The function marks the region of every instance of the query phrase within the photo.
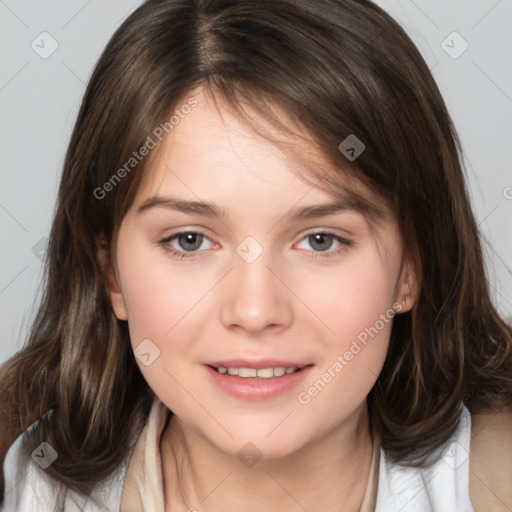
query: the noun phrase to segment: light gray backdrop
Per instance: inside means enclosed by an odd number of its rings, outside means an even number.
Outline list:
[[[82,96],[93,66],[105,44],[118,26],[142,2],[138,0],[0,0],[0,177],[0,225],[1,247],[0,286],[0,363],[20,349],[34,314],[46,238],[49,232],[58,182],[66,147]],[[473,204],[484,240],[493,297],[501,313],[510,320],[512,313],[512,173],[511,169],[512,117],[512,33],[509,29],[512,21],[512,0],[430,0],[378,0],[380,4],[401,22],[421,50],[444,96],[463,143]]]

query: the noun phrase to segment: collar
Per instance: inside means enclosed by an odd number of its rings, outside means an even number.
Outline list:
[[[126,473],[119,512],[165,512],[163,480],[160,451],[160,441],[171,415],[170,411],[159,399],[155,398],[147,420],[140,433],[135,443]],[[370,473],[367,486],[359,512],[374,512],[377,496],[380,455],[380,444],[378,436],[373,436],[374,441]]]

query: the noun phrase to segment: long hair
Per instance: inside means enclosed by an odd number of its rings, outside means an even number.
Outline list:
[[[490,298],[478,230],[466,188],[459,140],[439,91],[424,60],[402,28],[382,10],[367,0],[149,0],[131,14],[111,38],[96,66],[84,96],[65,159],[47,253],[43,297],[25,346],[0,368],[0,464],[13,441],[36,420],[45,416],[29,434],[33,448],[47,440],[60,454],[47,471],[65,486],[86,494],[94,484],[109,475],[128,453],[131,432],[138,419],[147,417],[154,396],[135,362],[126,322],[116,319],[110,302],[106,278],[96,258],[98,238],[102,234],[113,261],[116,232],[132,201],[149,158],[132,161],[159,125],[171,130],[170,115],[190,101],[190,91],[201,84],[215,98],[221,98],[251,124],[242,107],[248,104],[276,126],[283,125],[272,106],[278,106],[307,131],[337,172],[328,175],[311,166],[311,174],[340,191],[348,176],[372,190],[387,204],[398,223],[405,250],[418,276],[418,291],[413,309],[394,318],[388,355],[377,381],[367,399],[371,422],[379,431],[383,448],[393,459],[419,466],[426,456],[445,443],[458,426],[461,402],[473,413],[512,404],[512,330],[499,316]],[[366,150],[352,163],[337,147],[351,133],[364,143]]]

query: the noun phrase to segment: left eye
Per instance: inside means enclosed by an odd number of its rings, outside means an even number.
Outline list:
[[[186,252],[195,252],[202,246],[204,241],[209,240],[204,234],[197,232],[182,232],[173,235],[162,240],[160,243],[171,252],[176,253],[184,252],[183,255],[185,257],[189,256]],[[174,246],[171,242],[177,242],[178,247]]]
[[[307,241],[310,245],[315,253],[319,253],[326,252],[332,248],[333,244],[338,244],[334,250],[325,255],[326,256],[336,253],[350,245],[349,241],[332,233],[324,232],[318,232],[306,235],[301,241],[300,243]],[[321,256],[324,256],[322,253]]]

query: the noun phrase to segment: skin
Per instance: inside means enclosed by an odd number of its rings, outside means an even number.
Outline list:
[[[308,389],[350,346],[353,339],[399,302],[401,313],[412,308],[415,282],[407,261],[402,265],[402,245],[396,223],[388,220],[378,231],[382,251],[363,214],[349,210],[320,218],[292,221],[284,217],[292,208],[332,202],[333,197],[295,173],[288,157],[252,131],[225,108],[222,117],[200,88],[191,92],[199,103],[172,131],[151,160],[132,205],[120,225],[116,249],[116,271],[109,269],[112,304],[117,318],[128,321],[133,349],[147,338],[160,349],[160,355],[147,367],[137,359],[142,374],[161,401],[175,413],[160,442],[166,506],[192,507],[211,512],[231,510],[340,511],[358,511],[364,493],[370,469],[372,442],[365,399],[375,382],[385,360],[392,320],[307,404],[298,402],[297,394]],[[307,379],[281,395],[258,401],[230,397],[212,383],[202,363],[236,357],[285,359],[314,365]],[[227,212],[223,220],[154,206],[139,214],[136,210],[152,196],[171,196],[187,200],[213,202]],[[181,258],[168,253],[160,240],[182,231],[202,231],[206,236],[193,257]],[[253,263],[246,263],[235,250],[248,235],[254,238],[264,251]],[[247,442],[252,442],[263,456],[255,466],[245,468],[236,454]],[[326,252],[308,234],[327,231],[352,242],[344,247],[334,238]],[[183,253],[192,245],[181,237],[165,244]],[[188,503],[177,490],[177,459]],[[313,257],[328,252],[332,257]]]

